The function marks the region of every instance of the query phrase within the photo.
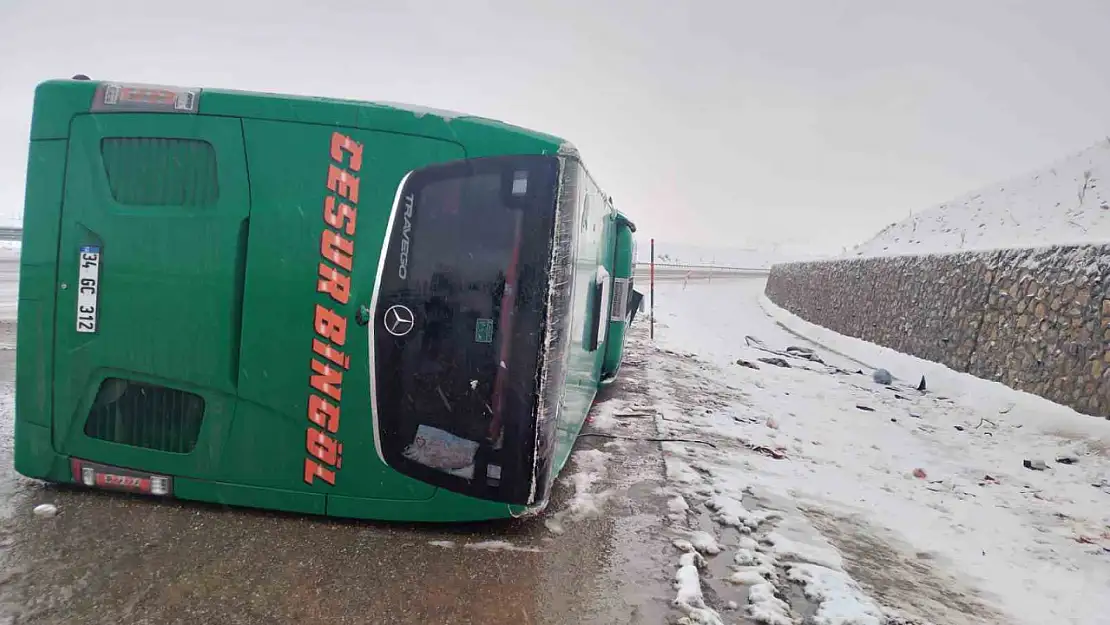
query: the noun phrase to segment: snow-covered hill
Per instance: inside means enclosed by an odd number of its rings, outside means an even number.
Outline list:
[[[847,256],[884,256],[937,253],[1083,243],[1110,242],[1110,137],[1095,145],[1039,171],[984,188],[914,215],[883,230],[870,240],[847,252]]]

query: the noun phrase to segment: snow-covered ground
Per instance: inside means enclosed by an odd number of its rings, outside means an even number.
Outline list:
[[[903,221],[889,226],[870,240],[847,252],[848,257],[863,257],[942,253],[1053,245],[1110,242],[1110,137],[1084,150],[1040,170],[986,187],[935,207],[922,211]]]
[[[627,381],[643,391],[595,416],[593,426],[616,436],[638,431],[651,420],[662,443],[667,479],[659,494],[667,496],[674,551],[674,603],[688,623],[747,623],[841,625],[917,624],[1110,625],[1110,422],[1079,414],[1050,402],[812,326],[777,308],[762,296],[763,280],[751,279],[711,284],[661,284],[656,286],[656,340],[649,343],[641,327],[632,336]],[[602,459],[590,450],[582,474],[568,477],[582,488],[576,508],[591,511],[590,486]],[[889,368],[895,379],[887,386],[873,381],[872,367]],[[923,375],[927,390],[917,390]]]

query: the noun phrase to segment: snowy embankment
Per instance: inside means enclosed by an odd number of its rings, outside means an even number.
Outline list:
[[[1110,137],[1093,146],[1041,170],[984,188],[914,215],[903,221],[889,226],[870,240],[846,253],[847,257],[862,257],[947,253],[966,251],[1110,242]]]
[[[648,393],[603,426],[619,433],[641,417],[654,420],[659,438],[683,440],[662,443],[675,551],[675,603],[688,623],[746,623],[839,625],[1068,623],[1086,625],[1110,624],[1110,424],[1016,391],[811,326],[762,300],[762,279],[716,285],[658,285],[656,343],[651,345],[637,332],[633,347],[648,354],[642,373]],[[885,367],[895,375],[888,385],[873,381],[871,367]],[[820,343],[812,343],[784,329],[778,322]]]

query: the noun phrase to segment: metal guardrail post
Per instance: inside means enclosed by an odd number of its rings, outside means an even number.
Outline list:
[[[650,339],[654,340],[654,294],[655,290],[654,286],[655,272],[655,243],[654,238],[651,238],[650,243],[650,256],[651,260],[650,279]]]

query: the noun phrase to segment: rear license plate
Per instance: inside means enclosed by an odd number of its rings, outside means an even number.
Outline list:
[[[80,248],[79,261],[78,291],[76,309],[76,330],[80,333],[96,333],[98,326],[98,312],[101,251],[99,246],[84,246]]]
[[[73,478],[78,482],[90,487],[150,495],[172,495],[172,477],[153,474],[89,462],[73,458],[72,465]]]

